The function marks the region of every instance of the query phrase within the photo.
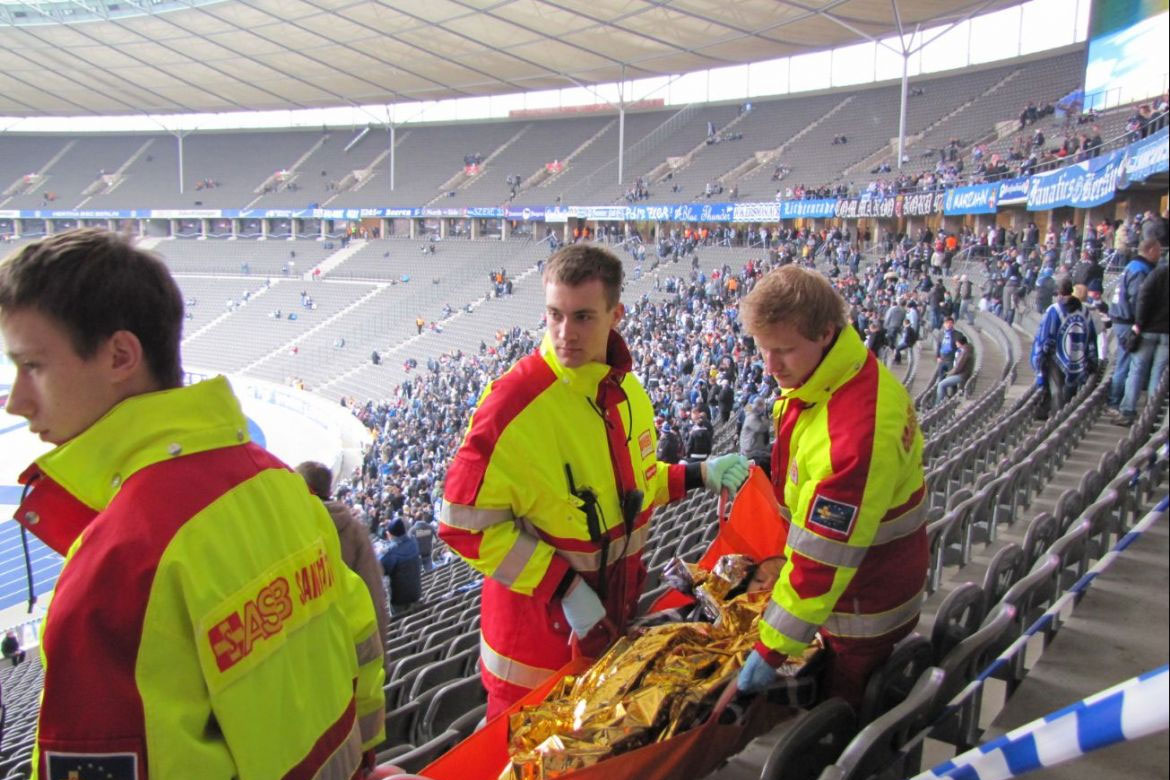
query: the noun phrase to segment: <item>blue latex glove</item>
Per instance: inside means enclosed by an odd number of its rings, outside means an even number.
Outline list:
[[[717,494],[726,488],[733,494],[737,491],[747,479],[750,462],[742,454],[732,453],[709,459],[703,463],[703,477],[705,486],[711,491]]]
[[[583,639],[606,615],[605,609],[593,589],[582,578],[577,577],[566,593],[562,600],[562,608],[566,619],[569,623],[573,632],[579,639]]]
[[[739,692],[749,694],[756,693],[770,686],[776,679],[776,670],[762,657],[758,651],[753,650],[741,670],[737,680],[737,687]]]

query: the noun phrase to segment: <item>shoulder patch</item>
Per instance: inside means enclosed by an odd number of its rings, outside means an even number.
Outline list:
[[[902,432],[901,443],[904,451],[909,452],[913,444],[917,426],[916,415],[912,403],[907,406],[906,422]]]
[[[838,535],[849,536],[858,512],[856,506],[817,495],[810,509],[807,521],[807,526],[814,526],[831,532]]]
[[[134,753],[68,753],[49,751],[45,755],[46,760],[48,780],[112,780],[135,780],[139,777],[137,757]]]
[[[655,453],[650,432],[648,429],[640,433],[638,439],[642,460],[652,457]]]

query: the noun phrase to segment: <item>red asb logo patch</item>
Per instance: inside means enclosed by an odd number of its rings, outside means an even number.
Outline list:
[[[292,614],[293,606],[289,591],[289,582],[283,577],[278,577],[260,590],[255,599],[246,601],[242,610],[235,611],[208,631],[208,638],[220,672],[224,672],[250,654],[256,641],[273,636],[281,630],[284,623]]]
[[[916,417],[912,406],[907,409],[907,421],[903,429],[901,442],[904,450],[909,451],[912,446],[917,429]]]

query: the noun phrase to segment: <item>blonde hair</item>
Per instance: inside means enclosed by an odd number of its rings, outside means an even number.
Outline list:
[[[848,325],[848,305],[826,277],[819,273],[794,265],[788,265],[772,271],[759,280],[740,305],[740,317],[749,333],[756,333],[763,329],[779,324],[791,324],[804,337],[811,340],[819,339],[828,329],[838,333]]]

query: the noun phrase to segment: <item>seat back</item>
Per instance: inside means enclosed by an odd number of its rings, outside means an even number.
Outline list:
[[[840,698],[831,698],[793,719],[776,742],[764,764],[760,776],[761,780],[815,780],[827,766],[836,761],[844,748],[857,734],[857,719],[851,707]]]
[[[928,715],[944,680],[944,670],[929,666],[921,675],[904,701],[869,724],[848,744],[834,765],[821,774],[822,779],[829,777],[839,780],[862,780],[880,772],[883,776],[903,777],[900,752],[910,739],[925,728]]]
[[[905,699],[925,669],[932,665],[933,653],[930,641],[920,634],[910,634],[896,644],[885,664],[871,675],[866,687],[858,717],[859,726],[863,727],[888,711]]]
[[[977,631],[983,620],[985,612],[983,587],[975,583],[967,582],[959,585],[945,597],[937,611],[932,628],[930,640],[933,652],[933,662],[937,664],[954,647]]]
[[[432,662],[420,668],[410,689],[409,698],[413,699],[423,692],[443,683],[449,682],[464,676],[472,657],[478,657],[480,647],[476,646],[465,650],[453,656]]]
[[[999,603],[1011,587],[1019,580],[1026,570],[1023,548],[1015,543],[1009,543],[996,552],[989,564],[985,573],[982,586],[984,594],[984,612],[989,611],[993,605]]]
[[[1035,516],[1026,530],[1023,544],[1026,566],[1031,567],[1040,558],[1059,535],[1057,522],[1053,515],[1045,512]]]
[[[408,752],[395,756],[392,760],[392,764],[408,773],[416,773],[437,759],[461,740],[458,733],[454,731],[447,731]]]
[[[455,721],[486,702],[486,694],[479,676],[475,675],[447,683],[433,696],[418,728],[420,740],[427,741],[449,729]]]
[[[1059,565],[1056,577],[1056,590],[1054,595],[1058,595],[1075,583],[1087,570],[1087,543],[1092,525],[1090,519],[1083,519],[1073,524],[1065,534],[1058,539],[1049,547],[1048,552],[1059,557]]]
[[[992,653],[1011,632],[1016,616],[1016,608],[1009,604],[1001,604],[988,617],[980,628],[952,648],[938,665],[944,672],[944,680],[938,691],[938,696],[932,708],[931,720],[938,716],[950,701],[984,669],[994,657]]]

